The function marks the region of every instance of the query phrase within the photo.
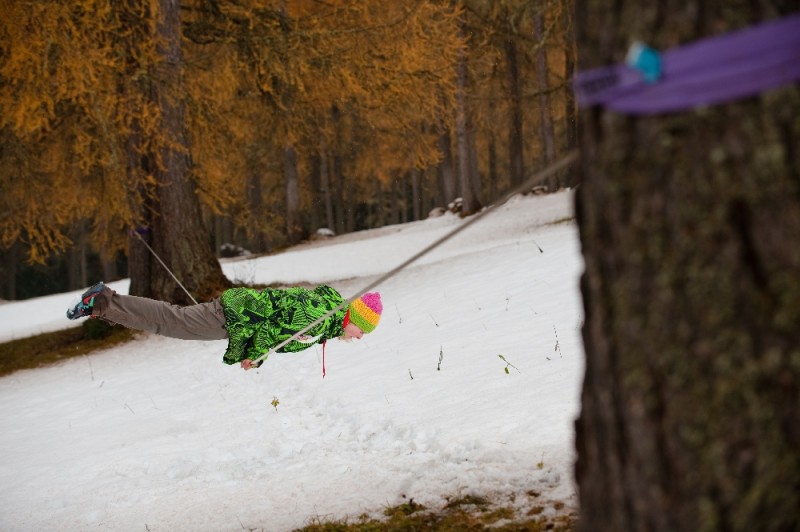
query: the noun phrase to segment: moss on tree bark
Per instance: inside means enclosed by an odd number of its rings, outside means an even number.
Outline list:
[[[586,530],[798,530],[800,524],[800,212],[800,92],[797,86],[770,91],[757,97],[718,106],[657,117],[626,117],[600,109],[581,110],[582,185],[578,192],[578,219],[586,266],[582,282],[586,319],[583,331],[587,358],[581,415],[576,425],[578,457],[576,471],[581,503],[581,527]],[[630,41],[647,36],[649,44],[660,49],[752,24],[798,7],[773,5],[768,8],[745,2],[662,2],[651,8],[626,0],[611,11],[603,2],[589,2],[578,10],[577,39],[581,69],[619,61]]]

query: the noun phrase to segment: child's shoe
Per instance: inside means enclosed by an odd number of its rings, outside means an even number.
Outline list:
[[[91,316],[95,298],[102,290],[105,286],[102,281],[93,286],[83,293],[79,302],[73,307],[67,310],[66,314],[69,320],[74,320],[80,318],[80,317]]]

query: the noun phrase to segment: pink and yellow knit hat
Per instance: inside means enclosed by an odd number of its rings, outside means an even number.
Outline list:
[[[366,293],[350,303],[348,311],[344,323],[346,325],[348,321],[353,323],[361,329],[365,333],[369,333],[373,331],[379,322],[382,311],[382,303],[378,292]]]

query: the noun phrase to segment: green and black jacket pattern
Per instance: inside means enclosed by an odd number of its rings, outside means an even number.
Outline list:
[[[312,290],[301,288],[255,290],[248,288],[235,288],[224,291],[221,299],[230,341],[222,360],[227,364],[234,364],[245,359],[256,359],[341,304],[345,299],[334,289],[323,284]],[[302,337],[313,341],[293,341],[282,347],[278,352],[298,352],[323,341],[341,336],[344,331],[343,322],[347,307],[344,307],[305,333]]]

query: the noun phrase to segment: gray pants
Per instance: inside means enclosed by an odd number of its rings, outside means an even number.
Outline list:
[[[168,337],[189,340],[219,340],[228,338],[222,306],[218,298],[206,303],[183,307],[152,299],[118,294],[106,286],[95,298],[92,315],[129,328],[146,331]]]

